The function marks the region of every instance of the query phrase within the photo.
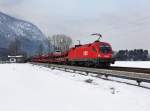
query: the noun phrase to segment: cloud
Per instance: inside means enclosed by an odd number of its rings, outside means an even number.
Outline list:
[[[64,33],[71,36],[77,44],[76,40],[81,39],[82,43],[90,42],[95,40],[96,38],[90,36],[91,33],[99,32],[103,34],[103,40],[112,43],[115,49],[138,48],[148,48],[150,47],[149,43],[150,39],[150,32],[148,31],[150,24],[150,17],[149,13],[150,9],[149,4],[150,6],[150,0],[124,0],[126,1],[118,0],[91,0],[93,1],[85,0],[0,0],[0,10],[7,13],[11,15],[31,22],[38,26],[46,35],[52,35],[58,33]]]
[[[8,6],[15,5],[22,3],[24,0],[1,0],[0,3],[0,5]]]

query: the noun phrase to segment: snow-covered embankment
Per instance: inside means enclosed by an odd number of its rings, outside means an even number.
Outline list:
[[[90,77],[78,75],[78,74],[63,72],[64,71],[53,70],[45,68],[38,66],[34,66],[30,64],[0,64],[0,110],[3,111],[149,111],[150,109],[150,90],[134,86],[132,86],[115,82],[107,81]],[[93,83],[89,84],[90,83],[83,82],[88,79],[93,79]]]

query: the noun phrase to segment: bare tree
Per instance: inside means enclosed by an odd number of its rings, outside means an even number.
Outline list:
[[[58,35],[53,35],[51,41],[52,39],[52,43],[54,47],[54,50],[58,50],[65,51],[69,50],[70,46],[71,48],[72,43],[72,39],[70,37],[63,34],[56,34]]]
[[[21,43],[19,39],[17,38],[15,38],[15,40],[10,42],[9,47],[8,48],[11,55],[19,55],[17,54],[21,53]]]
[[[39,44],[37,51],[37,53],[38,55],[42,55],[44,50],[43,44]]]
[[[48,53],[52,52],[52,39],[49,35],[48,38]]]

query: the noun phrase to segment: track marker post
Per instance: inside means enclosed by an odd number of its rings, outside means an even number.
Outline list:
[[[108,74],[106,74],[104,75],[107,80],[108,78]]]
[[[138,85],[139,87],[142,81],[141,80],[137,80]]]
[[[85,72],[86,74],[87,77],[89,73],[88,71]]]

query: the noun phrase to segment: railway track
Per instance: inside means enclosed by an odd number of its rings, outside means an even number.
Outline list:
[[[113,70],[123,71],[132,72],[143,73],[150,74],[150,69],[146,68],[139,68],[125,67],[118,67],[114,66],[116,67],[112,66],[108,69]]]
[[[121,67],[111,67],[108,69],[93,68],[85,67],[74,66],[62,65],[51,64],[39,63],[33,63],[31,64],[38,65],[46,67],[54,68],[63,69],[64,71],[71,70],[74,72],[78,71],[83,72],[85,72],[86,75],[88,75],[92,73],[94,75],[90,75],[92,76],[100,78],[104,75],[107,80],[109,76],[114,77],[125,79],[134,80],[138,83],[138,85],[139,87],[141,82],[145,82],[150,83],[150,69],[138,68]]]

